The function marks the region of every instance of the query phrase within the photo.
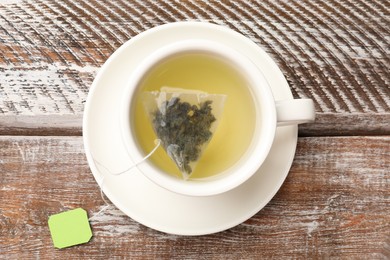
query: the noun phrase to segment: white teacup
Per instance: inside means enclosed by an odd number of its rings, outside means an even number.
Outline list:
[[[219,194],[235,188],[250,178],[261,166],[269,153],[278,126],[296,124],[314,121],[315,115],[314,105],[312,99],[300,99],[280,101],[275,101],[268,83],[257,66],[252,63],[250,59],[233,49],[217,42],[202,40],[186,40],[162,47],[148,56],[131,75],[123,97],[121,111],[121,125],[123,140],[129,155],[134,162],[140,162],[145,155],[137,144],[130,120],[131,110],[134,95],[140,82],[150,69],[163,60],[171,56],[191,52],[201,52],[215,55],[228,61],[244,75],[253,94],[256,109],[255,128],[252,140],[244,155],[228,169],[221,173],[216,174],[214,178],[209,178],[205,181],[193,180],[181,180],[166,173],[147,160],[137,166],[140,171],[148,178],[160,186],[174,192],[186,195],[197,196],[206,196]]]

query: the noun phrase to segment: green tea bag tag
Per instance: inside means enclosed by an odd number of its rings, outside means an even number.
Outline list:
[[[92,233],[90,225],[87,214],[85,210],[81,208],[76,209],[67,211],[50,216],[48,222],[49,228],[53,242],[54,246],[59,249],[76,245],[86,243],[91,239]]]

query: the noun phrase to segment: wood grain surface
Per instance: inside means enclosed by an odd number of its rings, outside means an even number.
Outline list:
[[[112,205],[103,213],[91,221],[94,237],[88,244],[62,250],[54,249],[49,233],[47,223],[49,215],[79,207],[86,209],[91,216],[105,205],[100,196],[98,187],[87,165],[81,137],[44,137],[2,136],[0,140],[1,151],[0,206],[0,252],[11,259],[41,258],[50,260],[56,257],[80,259],[123,257],[131,259],[138,258],[244,259],[275,258],[349,258],[384,259],[389,256],[390,227],[390,176],[387,172],[390,167],[390,137],[316,137],[300,138],[294,163],[287,179],[279,192],[267,206],[253,217],[237,227],[216,234],[198,237],[184,237],[164,234],[145,227],[130,219]]]
[[[98,69],[117,48],[134,36],[152,27],[171,22],[193,20],[215,23],[228,27],[248,37],[270,54],[280,67],[290,85],[295,97],[310,97],[316,102],[318,123],[308,125],[300,130],[301,135],[321,134],[325,135],[352,134],[356,131],[365,134],[390,134],[390,28],[390,4],[388,0],[271,1],[203,1],[199,0],[171,1],[96,1],[92,0],[72,1],[52,1],[48,0],[28,1],[14,1],[0,1],[0,98],[1,134],[12,134],[9,128],[22,123],[31,121],[31,115],[41,116],[39,121],[27,128],[21,127],[15,129],[17,133],[35,134],[37,130],[48,129],[48,134],[56,133],[56,122],[50,115],[64,115],[76,118],[72,120],[66,120],[62,127],[65,132],[81,134],[81,124],[73,125],[81,117],[88,90]],[[15,119],[15,115],[20,116],[20,121]]]
[[[256,0],[229,1],[187,0],[120,0],[114,1],[92,0],[0,0],[0,259],[54,259],[58,258],[81,259],[295,259],[390,259],[390,0]],[[314,99],[317,115],[316,123],[300,125],[297,153],[289,175],[281,189],[267,206],[247,221],[229,230],[211,235],[196,237],[173,236],[152,230],[132,220],[112,205],[102,214],[91,221],[94,237],[88,244],[61,250],[53,248],[47,224],[49,215],[79,207],[85,208],[91,216],[104,207],[97,184],[93,178],[85,157],[81,135],[81,127],[85,101],[92,83],[99,69],[113,52],[124,43],[140,33],[156,26],[179,21],[202,21],[221,25],[239,32],[253,41],[273,58],[287,79],[295,98],[308,97]]]

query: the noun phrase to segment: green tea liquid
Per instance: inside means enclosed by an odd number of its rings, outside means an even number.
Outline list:
[[[131,113],[133,128],[138,144],[145,154],[149,153],[155,146],[154,140],[158,138],[153,131],[149,117],[142,102],[141,93],[145,91],[159,91],[161,87],[166,86],[177,88],[200,90],[212,94],[223,94],[227,95],[222,116],[218,127],[192,174],[191,178],[204,178],[217,174],[227,169],[240,159],[251,142],[255,125],[255,105],[250,91],[244,78],[231,66],[218,58],[205,54],[197,54],[184,54],[172,57],[162,62],[149,71],[142,81],[136,93]],[[182,176],[175,163],[169,157],[161,146],[149,159],[158,167],[167,173],[178,177]]]

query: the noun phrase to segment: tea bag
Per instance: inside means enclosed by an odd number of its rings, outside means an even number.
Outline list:
[[[222,115],[226,95],[220,94],[209,94],[202,91],[168,87],[162,87],[159,91],[143,92],[143,101],[146,111],[148,112],[151,123],[157,137],[161,140],[161,144],[169,156],[175,163],[182,174],[183,179],[187,180],[191,175],[196,165],[212,137],[217,127]]]

